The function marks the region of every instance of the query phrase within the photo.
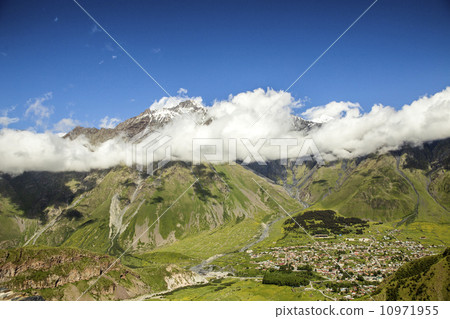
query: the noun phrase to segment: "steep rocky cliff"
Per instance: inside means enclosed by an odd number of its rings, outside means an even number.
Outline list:
[[[21,291],[32,294],[36,293],[45,296],[45,299],[77,299],[85,289],[92,285],[92,288],[86,296],[87,299],[127,299],[150,290],[149,286],[141,280],[139,275],[123,265],[112,257],[69,248],[64,249],[56,248],[23,248],[11,250],[0,250],[0,286],[17,291]],[[99,277],[108,270],[106,275]]]

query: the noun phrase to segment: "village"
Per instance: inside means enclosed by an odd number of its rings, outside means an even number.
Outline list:
[[[249,257],[257,270],[277,270],[289,268],[293,271],[304,271],[305,267],[309,266],[323,279],[311,283],[311,289],[313,283],[321,284],[323,291],[342,298],[350,300],[372,293],[381,281],[393,273],[406,262],[434,254],[444,246],[426,245],[412,240],[400,241],[390,234],[381,236],[379,241],[374,236],[364,237],[347,237],[330,241],[325,237],[316,236],[313,242],[297,246],[275,247],[262,251],[246,250]]]

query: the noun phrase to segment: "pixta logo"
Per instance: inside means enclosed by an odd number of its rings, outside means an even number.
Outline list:
[[[298,140],[294,138],[273,138],[269,139],[263,138],[257,140],[253,142],[247,138],[232,138],[228,139],[216,138],[194,138],[192,144],[192,164],[197,165],[203,162],[214,163],[228,163],[233,166],[239,157],[237,153],[240,153],[242,160],[241,165],[247,165],[255,162],[259,165],[267,165],[264,153],[271,153],[271,159],[279,160],[281,165],[288,165],[288,160],[295,161],[295,165],[301,165],[307,161],[314,161],[319,165],[323,165],[324,161],[316,145],[312,139],[305,139],[299,144]],[[290,152],[289,147],[297,149]]]
[[[145,172],[149,175],[153,175],[156,170],[160,169],[166,165],[171,161],[171,145],[167,144],[173,139],[170,136],[164,135],[158,132],[154,132],[143,138],[135,137],[131,147],[131,166],[142,172]]]

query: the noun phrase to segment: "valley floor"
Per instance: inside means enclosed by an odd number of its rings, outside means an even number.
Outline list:
[[[307,287],[292,287],[262,284],[260,279],[225,278],[213,280],[208,284],[202,286],[181,288],[171,292],[158,294],[145,300],[173,300],[196,301],[206,301],[210,300],[221,301],[270,301],[321,300],[329,300],[320,291],[311,289]]]
[[[317,237],[312,240],[302,233],[279,234],[274,226],[278,219],[268,225],[272,227],[264,227],[261,235],[243,249],[232,253],[215,255],[190,269],[208,278],[209,282],[205,284],[180,288],[142,296],[138,300],[371,300],[382,281],[408,262],[442,252],[447,246],[425,236],[418,237],[414,231],[396,229],[384,224],[372,224],[366,233],[358,235],[352,234],[337,236]],[[313,265],[313,270],[321,279],[311,280],[309,285],[301,287],[280,286],[261,283],[264,273],[268,271],[278,271],[288,265],[300,273],[305,265]]]

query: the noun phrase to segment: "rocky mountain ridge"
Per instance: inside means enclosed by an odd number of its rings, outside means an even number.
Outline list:
[[[183,162],[171,162],[152,177],[129,167],[122,166],[87,172],[26,172],[18,176],[0,175],[0,248],[10,248],[5,252],[0,250],[0,286],[41,293],[45,299],[76,299],[89,283],[108,268],[110,261],[106,255],[120,256],[128,247],[130,255],[123,257],[123,265],[113,269],[91,293],[88,298],[127,299],[139,295],[202,283],[204,279],[186,270],[213,256],[236,252],[256,240],[267,224],[287,218],[280,210],[279,203],[289,212],[297,212],[307,207],[333,210],[346,217],[356,217],[395,228],[413,229],[420,238],[424,235],[434,242],[449,244],[450,238],[447,230],[450,222],[450,139],[428,143],[421,147],[405,146],[399,151],[331,162],[321,166],[309,161],[302,165],[281,165],[277,160],[264,165],[193,165]],[[65,137],[72,139],[85,135],[94,145],[119,136],[128,141],[138,134],[146,134],[170,124],[173,119],[187,113],[196,115],[200,125],[208,125],[214,120],[205,109],[188,101],[171,109],[147,110],[112,129],[76,128]],[[293,116],[292,129],[307,130],[318,125]],[[48,246],[57,247],[57,254],[49,253]],[[25,245],[31,248],[14,249]],[[256,181],[264,186],[264,192]]]
[[[85,135],[94,146],[116,137],[122,137],[127,141],[138,135],[145,135],[160,129],[178,117],[182,116],[186,116],[199,125],[209,125],[214,119],[209,113],[209,108],[197,105],[194,101],[186,100],[171,108],[151,109],[147,109],[137,116],[128,119],[120,123],[114,128],[87,128],[78,126],[63,137],[73,140],[81,136]],[[299,131],[308,130],[320,124],[305,120],[299,116],[291,115],[291,123],[288,123],[293,131]]]

